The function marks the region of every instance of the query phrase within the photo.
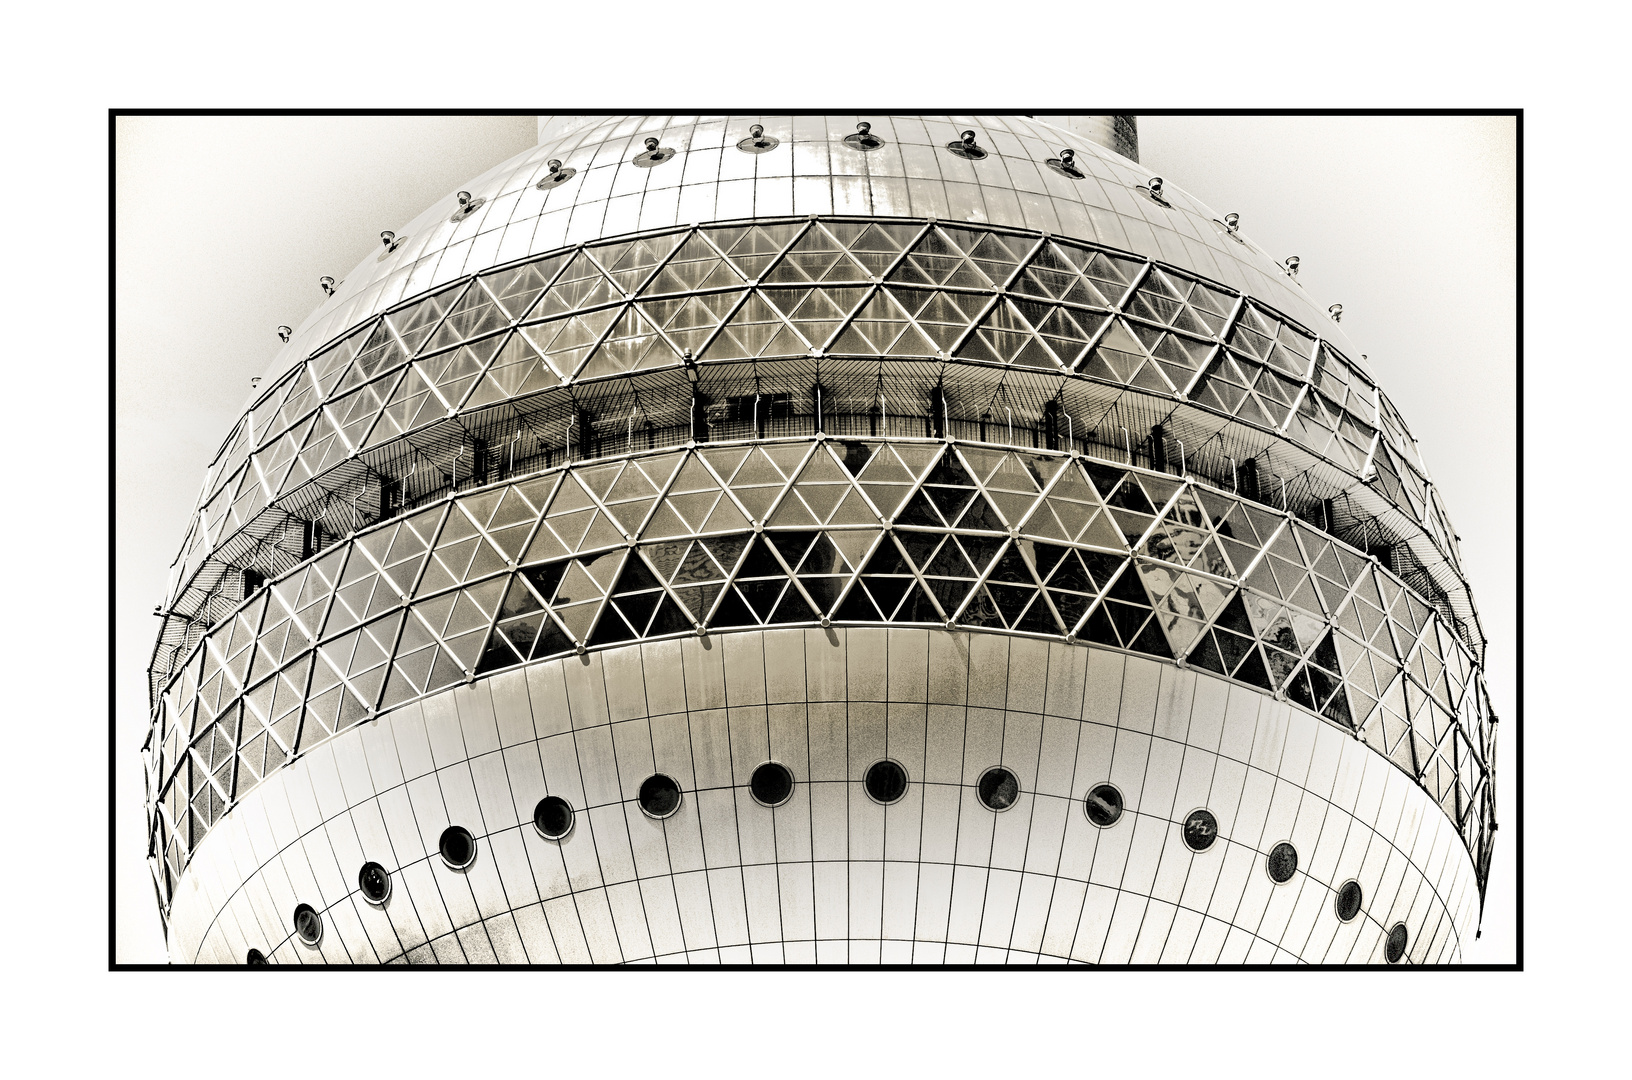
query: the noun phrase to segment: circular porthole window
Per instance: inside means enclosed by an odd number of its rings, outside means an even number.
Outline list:
[[[1216,817],[1207,809],[1196,809],[1188,815],[1183,825],[1183,841],[1194,852],[1204,852],[1214,845],[1217,838],[1218,828]]]
[[[253,948],[248,950],[245,961],[246,965],[251,966],[267,966],[268,962],[265,956],[260,950]]]
[[[977,784],[977,794],[982,805],[991,810],[1001,812],[1013,806],[1019,796],[1019,781],[1015,774],[1007,768],[999,766],[986,770],[980,777]]]
[[[569,834],[574,825],[574,812],[570,804],[564,799],[558,796],[547,796],[536,805],[533,817],[534,826],[543,837],[553,840],[560,840]]]
[[[390,895],[392,886],[390,875],[381,864],[371,861],[364,864],[359,873],[359,887],[366,901],[377,906],[384,904]]]
[[[1358,882],[1351,879],[1340,887],[1335,902],[1335,912],[1340,921],[1345,922],[1352,921],[1360,912],[1363,900],[1363,892]]]
[[[1291,880],[1297,868],[1298,862],[1298,855],[1294,846],[1288,842],[1282,842],[1275,845],[1266,858],[1266,870],[1271,880],[1278,884],[1283,884]]]
[[[1390,965],[1400,962],[1405,955],[1408,943],[1408,931],[1403,923],[1397,923],[1390,930],[1387,937],[1385,948],[1385,958]]]
[[[1124,800],[1119,790],[1110,784],[1102,784],[1093,788],[1085,797],[1084,808],[1087,816],[1091,823],[1100,828],[1107,828],[1115,824],[1121,817],[1124,809]]]
[[[452,869],[461,870],[470,866],[475,860],[477,851],[475,839],[470,832],[462,827],[454,825],[444,830],[439,840],[439,851],[446,864]]]
[[[864,776],[864,788],[867,794],[873,801],[886,805],[900,801],[905,795],[908,785],[908,776],[903,766],[891,759],[883,759],[871,765]]]
[[[298,939],[307,946],[316,946],[321,940],[323,933],[323,923],[320,915],[310,905],[302,903],[296,906],[293,916],[294,929]]]
[[[779,762],[767,761],[756,768],[750,777],[749,790],[755,801],[767,807],[777,807],[787,802],[791,797],[795,781],[790,770]]]
[[[682,799],[679,785],[673,778],[665,774],[657,773],[649,777],[641,784],[638,794],[638,802],[643,812],[654,819],[663,819],[673,815],[680,807]]]

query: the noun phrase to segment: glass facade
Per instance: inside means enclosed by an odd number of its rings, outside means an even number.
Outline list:
[[[212,823],[285,760],[380,712],[511,666],[631,641],[787,625],[916,624],[1066,638],[1183,662],[1282,696],[1353,732],[1415,778],[1456,822],[1476,859],[1488,844],[1490,716],[1474,656],[1446,619],[1379,563],[1306,523],[1202,482],[1086,457],[929,439],[820,438],[752,441],[580,463],[457,497],[361,531],[262,590],[197,644],[162,697],[155,766],[160,791],[154,837],[172,881]]]
[[[291,338],[211,464],[173,572],[150,672],[154,718],[147,746],[150,854],[166,915],[203,839],[288,764],[394,711],[511,670],[641,643],[809,628],[888,626],[1079,644],[1193,669],[1301,710],[1386,758],[1451,822],[1483,888],[1493,833],[1493,722],[1480,673],[1484,642],[1448,518],[1406,426],[1336,326],[1307,299],[1291,274],[1190,196],[1102,146],[1077,145],[1069,172],[1050,167],[1071,137],[1023,117],[615,117],[557,126],[553,138],[428,210],[355,270]],[[1012,770],[992,768],[978,784],[987,810],[1008,810],[1023,788]],[[1116,823],[1123,795],[1103,783],[1082,804],[1094,826]],[[1211,810],[1196,810],[1184,838],[1203,852],[1219,830]],[[539,835],[566,836],[575,811],[562,803]],[[685,813],[682,784],[674,789],[658,820]],[[948,150],[972,129],[985,157]],[[844,141],[866,121],[871,149]]]
[[[174,648],[216,617],[245,559],[274,575],[310,553],[310,522],[336,536],[452,488],[591,454],[745,434],[949,432],[995,442],[1094,448],[1124,460],[1167,461],[1303,515],[1363,548],[1386,547],[1414,587],[1440,603],[1476,652],[1482,645],[1451,528],[1399,415],[1366,376],[1328,343],[1269,309],[1177,270],[1058,239],[905,222],[808,221],[690,230],[567,251],[461,282],[364,325],[294,369],[259,396],[215,462],[178,564],[169,608],[181,620],[160,637]]]

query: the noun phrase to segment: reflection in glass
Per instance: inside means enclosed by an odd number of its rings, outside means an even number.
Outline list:
[[[1290,842],[1280,842],[1273,847],[1266,860],[1266,868],[1269,878],[1280,885],[1292,879],[1298,864],[1298,853]]]
[[[1400,962],[1404,957],[1408,943],[1408,931],[1403,923],[1398,923],[1393,926],[1388,933],[1385,950],[1385,958],[1390,965]]]
[[[1348,922],[1354,919],[1359,913],[1362,905],[1363,895],[1362,889],[1357,881],[1349,880],[1342,885],[1336,897],[1335,906],[1337,917],[1343,922]]]
[[[371,861],[364,864],[359,873],[359,888],[368,902],[375,905],[383,905],[391,893],[391,879],[389,874],[381,864]]]
[[[1216,817],[1207,809],[1197,809],[1188,816],[1183,825],[1183,838],[1185,843],[1191,850],[1199,853],[1208,850],[1217,840],[1218,826]]]
[[[1018,797],[1019,791],[1018,779],[1013,772],[1003,767],[994,767],[981,775],[978,782],[978,796],[982,805],[994,811],[1003,811],[1013,806]]]
[[[320,915],[309,905],[302,903],[295,908],[293,919],[296,936],[303,943],[309,946],[316,946],[323,936],[323,922]]]
[[[1124,808],[1123,798],[1119,790],[1110,784],[1102,784],[1093,788],[1085,798],[1084,807],[1089,820],[1098,827],[1105,828],[1112,826],[1120,819]]]

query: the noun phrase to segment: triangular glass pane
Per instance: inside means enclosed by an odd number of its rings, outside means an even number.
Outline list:
[[[588,378],[680,364],[681,358],[638,309],[629,308],[618,320],[584,368],[583,377]]]
[[[748,280],[761,278],[766,267],[804,226],[803,221],[779,224],[708,229],[709,236]]]
[[[846,252],[841,244],[816,222],[806,231],[764,278],[765,283],[835,282],[840,281],[866,282],[872,280],[872,274]]]
[[[662,327],[672,341],[681,349],[697,355],[721,321],[729,316],[740,298],[741,293],[713,293],[676,299],[644,302],[638,306],[653,322]],[[778,327],[782,324],[756,296],[748,299],[749,312],[738,312],[735,321],[746,323],[773,321]]]
[[[623,295],[597,266],[587,253],[580,251],[529,315],[532,319],[549,318],[620,299]]]
[[[547,259],[527,263],[512,269],[499,271],[484,277],[480,280],[510,319],[515,320],[524,317],[565,260],[566,256],[553,256]]]
[[[689,293],[716,287],[744,284],[744,277],[699,235],[692,235],[656,276],[643,292],[647,295],[670,293]]]
[[[632,295],[651,274],[654,268],[679,244],[686,234],[670,233],[592,249],[594,255],[622,291]]]
[[[476,338],[504,328],[509,324],[509,317],[486,290],[477,284],[467,290],[420,352],[435,352],[456,344]]]
[[[821,289],[765,290],[759,294],[777,308],[812,345],[823,347],[842,321],[859,305],[867,290],[859,288],[830,288]]]

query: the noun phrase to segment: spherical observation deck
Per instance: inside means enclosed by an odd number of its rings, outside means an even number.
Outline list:
[[[1482,638],[1447,519],[1406,428],[1336,325],[1232,222],[1115,152],[1021,117],[597,117],[494,169],[388,236],[291,337],[216,458],[176,566],[153,664],[154,724],[148,747],[153,862],[177,960],[370,961],[736,959],[758,962],[1013,960],[1451,960],[1476,916],[1493,826]]]

